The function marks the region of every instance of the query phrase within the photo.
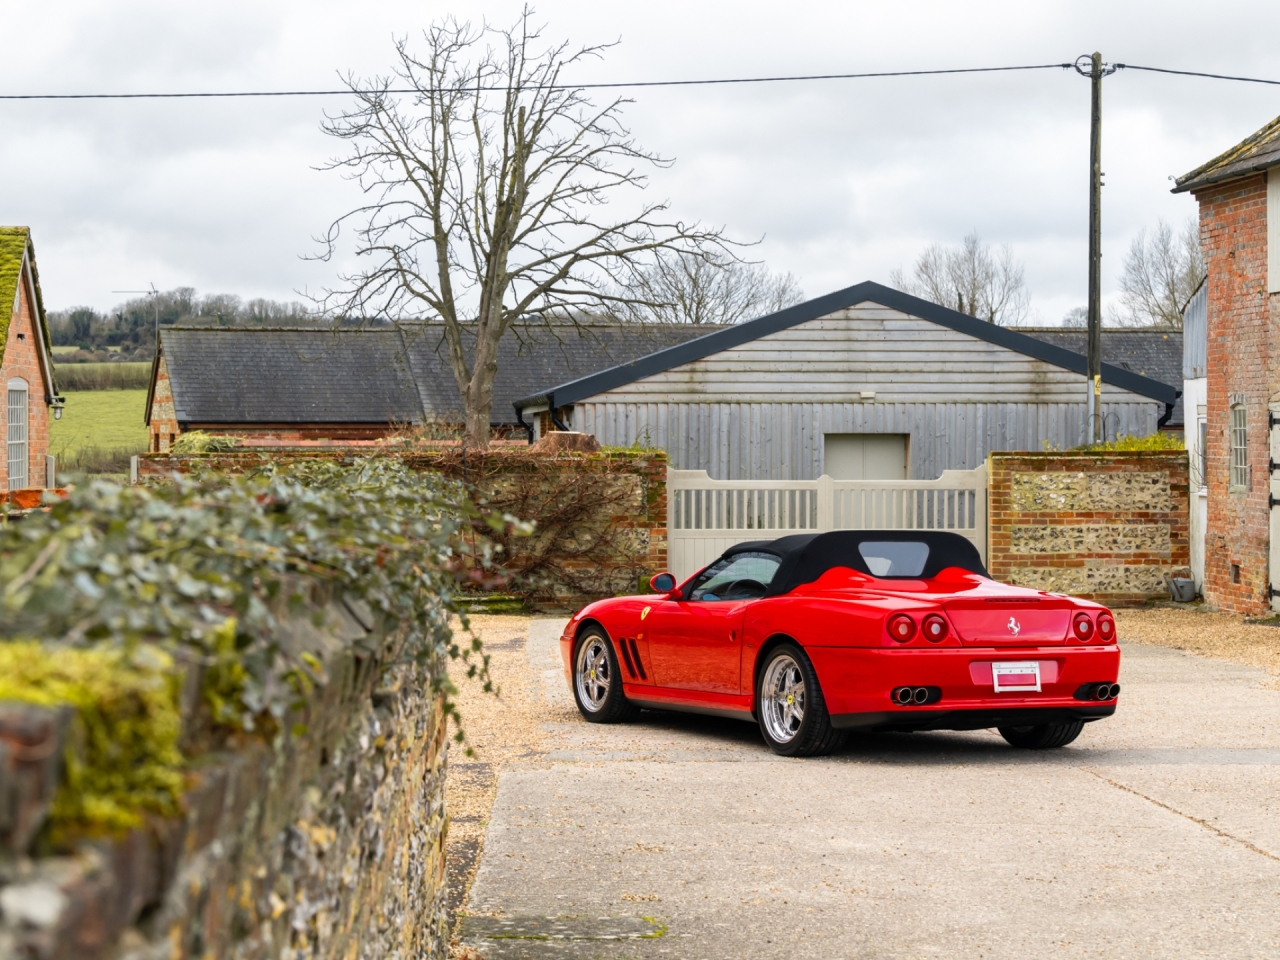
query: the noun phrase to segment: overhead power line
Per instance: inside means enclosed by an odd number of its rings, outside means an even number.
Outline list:
[[[1072,68],[1072,62],[991,67],[959,68],[757,77],[545,85],[526,88],[550,90],[648,88],[754,84],[995,73]],[[39,94],[0,94],[1,101],[176,99],[303,97],[343,96],[363,92],[403,95],[422,92],[415,88],[392,88],[364,91],[343,88],[319,90],[109,93]],[[1249,77],[1120,63],[1115,63],[1113,68],[1185,76],[1280,86],[1280,80]],[[502,91],[504,87],[484,88],[489,92]]]
[[[920,76],[989,73],[1070,68],[1070,63],[968,68],[761,77],[603,83],[565,84],[531,87],[527,89],[603,89],[746,84]],[[329,96],[348,95],[360,91],[345,88],[326,90],[160,93],[22,94],[0,94],[0,100],[78,100],[212,98]],[[421,92],[414,88],[391,88],[371,91],[391,94],[410,94]],[[500,91],[506,87],[494,87],[487,90]]]
[[[1280,85],[1280,80],[1265,79],[1191,71],[1117,63],[1116,68],[1167,74],[1245,82],[1273,85]]]

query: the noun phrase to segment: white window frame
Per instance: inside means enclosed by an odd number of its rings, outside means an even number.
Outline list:
[[[1230,408],[1228,433],[1229,443],[1229,490],[1233,492],[1242,492],[1248,489],[1249,472],[1248,461],[1247,411],[1244,403],[1235,403]]]
[[[21,378],[13,378],[7,382],[6,436],[7,487],[9,491],[25,489],[29,484],[30,460],[30,390],[27,381]]]

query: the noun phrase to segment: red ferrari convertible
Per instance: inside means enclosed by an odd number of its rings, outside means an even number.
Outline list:
[[[1112,613],[1099,604],[991,581],[973,544],[951,533],[906,531],[838,531],[739,544],[681,585],[665,572],[650,580],[655,594],[602,600],[586,606],[569,621],[561,639],[566,675],[581,713],[590,722],[613,723],[629,718],[641,707],[687,711],[754,721],[775,752],[791,756],[819,755],[836,747],[845,731],[971,730],[995,727],[1015,748],[1060,748],[1077,738],[1084,724],[1115,713],[1120,655]]]

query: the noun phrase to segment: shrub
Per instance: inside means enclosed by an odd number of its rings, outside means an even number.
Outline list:
[[[241,442],[241,438],[232,436],[213,434],[198,430],[193,430],[182,434],[175,440],[171,452],[175,454],[203,454],[229,452],[237,448]]]
[[[131,457],[141,451],[131,447],[113,447],[87,446],[71,450],[63,449],[57,453],[57,470],[59,474],[75,473],[92,475],[109,474],[128,474]]]
[[[1159,431],[1143,437],[1125,436],[1112,441],[1076,448],[1094,452],[1121,452],[1185,450],[1185,442],[1182,435],[1171,432]]]
[[[311,654],[292,652],[279,642],[278,617],[288,612],[320,615],[319,603],[303,583],[330,584],[368,605],[399,631],[402,655],[430,668],[434,690],[447,695],[450,688],[442,663],[450,657],[468,660],[468,675],[486,674],[487,664],[476,639],[465,647],[454,640],[448,621],[459,608],[459,589],[468,578],[483,578],[491,557],[484,550],[469,554],[461,531],[480,521],[498,529],[515,525],[511,519],[482,514],[468,504],[459,486],[432,474],[416,473],[394,460],[375,456],[346,464],[314,459],[228,477],[197,465],[193,473],[150,486],[124,486],[100,480],[71,490],[69,497],[0,531],[0,640],[39,637],[78,649],[134,651],[147,644],[163,648],[185,662],[235,666],[235,675],[221,670],[216,706],[223,720],[250,731],[281,720],[324,677],[320,663]]]
[[[55,380],[60,391],[148,389],[150,381],[151,364],[134,362],[94,362],[90,363],[60,363],[55,367]]]

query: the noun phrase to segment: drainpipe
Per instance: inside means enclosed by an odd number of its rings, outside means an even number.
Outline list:
[[[519,424],[526,431],[528,444],[532,445],[534,441],[534,429],[532,423],[526,423],[523,418],[523,412],[522,408],[515,404],[513,404]]]
[[[570,429],[556,416],[556,407],[555,403],[554,392],[548,394],[548,406],[550,417],[554,425],[561,431],[570,433]]]
[[[1165,403],[1166,411],[1159,417],[1157,425],[1158,429],[1163,428],[1171,418],[1173,414],[1175,403]]]

